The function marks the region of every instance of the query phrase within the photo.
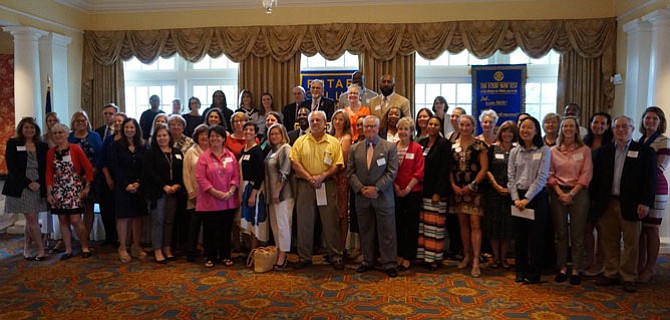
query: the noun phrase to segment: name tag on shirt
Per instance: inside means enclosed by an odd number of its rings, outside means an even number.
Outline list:
[[[532,160],[540,160],[542,158],[542,154],[540,153],[535,153],[534,155],[533,153]]]
[[[244,161],[248,161],[250,159],[250,155],[248,154],[244,155],[243,154],[242,160]]]
[[[277,154],[278,153],[273,153],[269,154],[268,158],[275,158]]]
[[[17,152],[26,151],[26,146],[17,146],[16,148]]]
[[[504,154],[496,153],[495,155],[495,159],[504,160]]]
[[[175,158],[178,160],[182,160],[182,156],[179,154],[175,154]]]
[[[405,159],[409,160],[413,160],[415,158],[415,154],[411,153],[407,153],[406,155],[405,153]]]
[[[376,105],[374,108],[374,110],[381,110],[381,105]]]
[[[71,161],[71,157],[70,155],[65,155],[67,156],[63,156],[62,162],[63,161],[71,162],[72,160]]]
[[[223,161],[223,163],[224,165],[233,161],[231,158],[225,158]]]
[[[638,158],[638,153],[640,152],[636,151],[629,151],[628,150],[627,157],[634,158]]]
[[[577,153],[572,156],[574,157],[572,157],[574,161],[579,161],[584,159],[582,158],[584,158],[582,153]]]
[[[324,163],[329,166],[332,164],[332,158],[327,156],[324,159]]]
[[[385,158],[381,158],[377,160],[377,164],[378,166],[382,166],[386,164],[386,162]]]

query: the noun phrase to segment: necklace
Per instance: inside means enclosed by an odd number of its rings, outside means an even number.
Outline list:
[[[166,159],[168,163],[169,167],[170,182],[171,181],[172,183],[173,177],[173,165],[172,148],[169,153],[169,154],[161,151],[163,155]]]

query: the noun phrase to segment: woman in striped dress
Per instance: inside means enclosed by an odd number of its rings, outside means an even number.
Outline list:
[[[451,143],[440,135],[442,128],[440,119],[433,116],[428,121],[426,128],[428,136],[418,142],[423,147],[424,163],[424,177],[431,177],[424,180],[422,205],[419,220],[419,234],[417,252],[417,259],[427,262],[431,270],[437,270],[443,257],[444,240],[446,232],[445,225],[447,210],[447,198],[449,194],[449,180],[451,164]],[[460,237],[460,235],[450,235],[450,237]]]
[[[638,282],[646,283],[652,280],[655,274],[654,270],[659,253],[660,245],[659,229],[661,224],[663,215],[668,198],[668,184],[666,179],[664,173],[670,162],[670,140],[666,136],[662,134],[666,130],[667,122],[663,112],[659,107],[653,106],[649,106],[642,115],[642,124],[639,129],[643,136],[640,138],[639,142],[654,149],[657,156],[657,171],[658,177],[654,208],[650,210],[648,215],[643,219],[639,245],[638,274]]]

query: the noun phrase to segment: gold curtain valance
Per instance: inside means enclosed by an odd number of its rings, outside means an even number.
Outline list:
[[[85,44],[97,63],[104,65],[115,63],[119,58],[126,60],[135,57],[145,63],[151,63],[159,57],[168,57],[177,54],[192,62],[198,61],[206,54],[215,57],[225,54],[234,61],[239,62],[251,55],[258,57],[270,56],[277,61],[286,62],[301,52],[311,56],[318,53],[329,59],[335,59],[348,50],[355,54],[366,53],[379,60],[390,60],[397,56],[409,55],[415,52],[429,59],[434,59],[445,51],[457,53],[465,49],[480,58],[488,57],[497,51],[510,52],[519,47],[532,58],[539,58],[553,49],[561,53],[573,51],[585,58],[599,57],[613,46],[616,34],[616,22],[614,18],[604,19],[564,20],[465,21],[403,24],[344,23],[338,24],[280,26],[218,27],[160,30],[120,31],[85,31]]]

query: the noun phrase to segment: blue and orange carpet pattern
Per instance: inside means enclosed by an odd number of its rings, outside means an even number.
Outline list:
[[[97,247],[92,258],[84,259],[78,256],[66,261],[60,261],[53,254],[48,261],[24,261],[22,254],[22,237],[0,235],[0,319],[297,319],[587,319],[670,319],[670,257],[662,256],[658,274],[650,285],[639,286],[636,294],[625,293],[620,286],[596,287],[592,280],[584,280],[580,286],[553,283],[553,276],[544,276],[546,283],[535,285],[515,284],[513,271],[484,269],[481,278],[473,278],[453,265],[433,272],[421,267],[414,267],[392,279],[378,271],[357,274],[353,263],[343,271],[336,271],[328,266],[313,266],[297,271],[290,268],[286,271],[257,274],[239,262],[231,267],[216,266],[211,269],[181,260],[160,266],[149,259],[123,264],[118,261],[115,249],[110,247]]]

